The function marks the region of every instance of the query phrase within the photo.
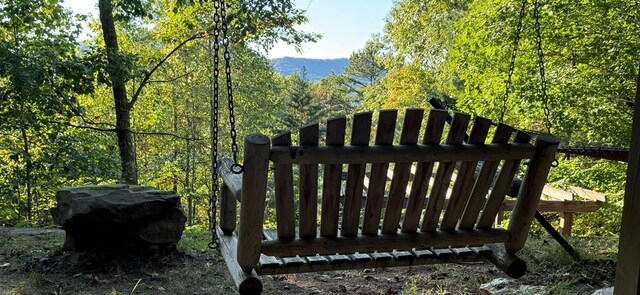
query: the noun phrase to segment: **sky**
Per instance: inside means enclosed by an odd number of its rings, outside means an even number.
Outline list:
[[[296,6],[307,11],[308,22],[298,28],[304,31],[320,34],[324,37],[315,43],[307,43],[302,46],[303,52],[298,53],[293,46],[289,46],[283,43],[278,43],[267,54],[269,58],[274,58],[287,56],[325,59],[349,57],[352,52],[363,48],[366,42],[373,34],[382,32],[386,15],[391,8],[393,0],[293,0]],[[72,9],[74,13],[91,14],[97,18],[97,1],[79,0],[64,0],[64,5]]]

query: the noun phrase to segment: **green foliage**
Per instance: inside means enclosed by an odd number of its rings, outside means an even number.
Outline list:
[[[424,106],[427,97],[436,96],[456,104],[457,109],[495,119],[499,118],[503,102],[508,107],[503,121],[516,127],[540,131],[545,130],[544,99],[541,93],[533,8],[530,2],[526,9],[509,99],[505,98],[505,85],[521,2],[509,0],[456,1],[432,1],[401,0],[394,4],[382,37],[389,41],[382,56],[387,72],[381,81],[384,88],[365,100],[364,104],[383,107]],[[638,2],[621,0],[612,2],[590,1],[540,1],[540,19],[552,132],[564,139],[562,144],[589,144],[593,142],[617,146],[628,146],[631,123],[631,111],[627,105],[634,96],[637,71],[637,53],[640,48],[640,41],[634,37],[640,33]],[[575,219],[575,234],[607,235],[619,232],[620,209],[626,165],[580,158],[562,162],[549,176],[552,183],[562,179],[561,185],[574,185],[607,193],[610,202],[596,213],[580,214]]]
[[[325,110],[325,106],[315,101],[310,89],[310,83],[306,78],[306,74],[304,70],[301,74],[297,73],[297,72],[288,77],[288,87],[286,93],[288,98],[285,102],[285,111],[281,119],[285,127],[289,130],[295,130],[305,125],[319,121],[323,116]]]

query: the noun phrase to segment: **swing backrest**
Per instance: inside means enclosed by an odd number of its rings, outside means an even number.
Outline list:
[[[557,140],[551,136],[539,135],[534,145],[530,144],[530,136],[502,123],[493,128],[490,120],[480,117],[474,118],[469,136],[465,139],[471,116],[456,112],[445,136],[448,112],[432,109],[425,121],[423,109],[409,109],[405,112],[398,140],[394,140],[398,114],[396,110],[379,111],[376,127],[372,129],[372,113],[359,113],[352,118],[349,143],[345,144],[347,118],[339,117],[327,121],[325,142],[321,145],[319,124],[308,125],[299,130],[299,145],[292,145],[291,134],[286,133],[273,138],[267,159],[259,160],[260,154],[245,147],[245,167],[239,240],[239,259],[253,251],[240,252],[251,244],[259,243],[258,251],[267,255],[286,256],[404,250],[420,248],[461,247],[503,242],[508,252],[516,252],[524,245],[557,145]],[[266,171],[270,161],[274,171],[277,238],[257,242],[257,235],[262,233],[263,214],[249,206],[264,206],[265,194],[255,184],[266,185]],[[508,229],[494,228],[493,223],[523,159],[528,165]],[[294,191],[294,172],[298,174],[297,197]],[[494,134],[491,143],[486,142],[490,130]],[[265,170],[249,173],[248,169]],[[456,179],[451,181],[455,169]],[[376,134],[371,144],[372,133]],[[242,232],[244,228],[252,233]]]

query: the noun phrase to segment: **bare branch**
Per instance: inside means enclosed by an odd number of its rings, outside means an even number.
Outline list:
[[[191,74],[194,71],[190,71],[181,75],[164,80],[150,80],[147,82],[148,84],[155,83],[165,83],[172,82],[187,76]]]
[[[174,48],[163,58],[149,71],[145,73],[144,77],[140,83],[128,105],[129,109],[133,107],[140,95],[143,88],[148,82],[150,78],[158,68],[164,64],[172,55],[189,42],[197,39],[202,38],[207,35],[203,32],[199,32],[183,41]]]
[[[130,132],[134,134],[143,135],[150,135],[165,136],[169,136],[180,139],[187,140],[200,141],[204,140],[202,138],[192,137],[186,137],[171,133],[165,132],[144,131],[138,131],[128,130],[128,132]]]

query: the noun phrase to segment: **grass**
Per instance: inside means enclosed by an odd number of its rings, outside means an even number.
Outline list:
[[[177,247],[178,251],[170,253],[146,253],[119,256],[80,254],[75,256],[61,250],[64,239],[63,233],[49,233],[34,235],[10,235],[0,232],[0,265],[10,264],[0,268],[0,294],[111,294],[115,295],[148,294],[234,294],[233,285],[218,251],[207,248],[212,236],[204,227],[191,227],[186,229]],[[359,271],[327,272],[325,276],[330,280],[318,281],[318,274],[304,274],[268,277],[263,278],[266,294],[288,292],[304,294],[317,289],[322,295],[344,289],[355,294],[384,294],[390,290],[404,295],[477,294],[479,286],[504,275],[488,263],[470,264],[449,264],[393,269],[378,269],[367,272]],[[614,277],[617,237],[570,238],[569,241],[579,253],[582,259],[578,261],[566,254],[562,248],[547,235],[538,235],[530,238],[520,255],[527,263],[530,271],[518,282],[525,285],[545,285],[549,294],[591,294],[595,289],[612,286]],[[367,289],[356,289],[363,285]]]
[[[111,294],[115,295],[130,294],[234,294],[230,288],[233,284],[226,273],[226,266],[218,260],[219,252],[208,249],[207,232],[196,229],[188,229],[177,247],[179,251],[170,253],[153,251],[120,255],[80,253],[77,258],[62,250],[64,233],[47,233],[35,235],[14,235],[2,234],[0,246],[0,265],[10,263],[9,267],[0,268],[0,294]]]

